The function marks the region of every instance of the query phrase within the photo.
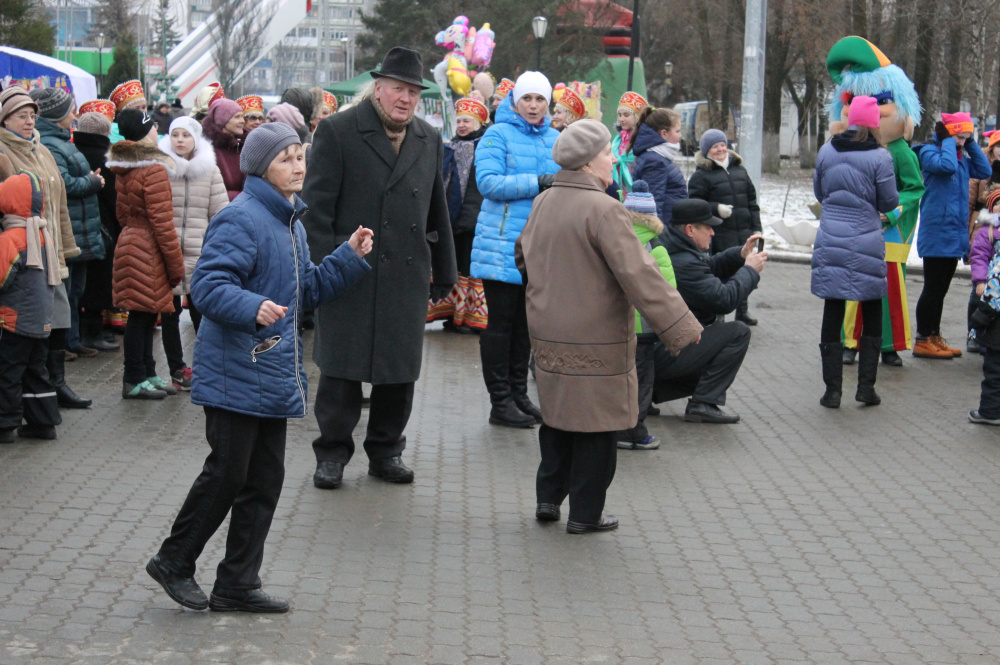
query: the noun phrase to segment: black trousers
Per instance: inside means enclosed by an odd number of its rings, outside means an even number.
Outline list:
[[[312,443],[317,462],[329,461],[347,464],[355,452],[353,433],[360,419],[363,395],[361,382],[322,375],[320,379],[314,404],[314,408],[321,435]],[[370,398],[369,417],[366,436],[363,445],[369,459],[377,460],[401,455],[407,445],[403,434],[411,412],[414,393],[414,383],[410,383],[373,385]]]
[[[846,300],[825,299],[821,330],[821,343],[838,343],[842,341],[842,332],[846,310]],[[863,323],[862,336],[873,337],[881,337],[883,330],[883,314],[882,299],[859,302],[859,306],[861,310]]]
[[[128,384],[137,385],[156,374],[155,363],[153,355],[153,338],[157,314],[148,312],[130,311],[126,324],[123,341],[124,359],[124,383]]]
[[[958,258],[934,257],[923,257],[924,285],[916,306],[917,332],[918,337],[924,338],[934,335],[940,335],[940,328],[944,301],[957,267]]]
[[[539,430],[539,440],[541,459],[536,478],[536,494],[538,503],[551,503],[559,506],[568,495],[570,505],[569,520],[594,524],[599,521],[604,509],[607,490],[614,477],[617,459],[616,432],[568,432],[542,424]]]
[[[645,419],[653,398],[655,379],[655,351],[658,340],[653,336],[647,339],[641,338],[637,340],[635,361],[638,381],[638,404],[639,412],[637,424],[632,428],[618,433],[617,439],[621,441],[634,442],[640,442],[648,436],[648,430],[645,425]]]
[[[161,545],[159,555],[165,567],[179,575],[194,576],[196,561],[231,509],[232,513],[226,544],[226,554],[218,567],[215,587],[223,589],[253,589],[262,587],[259,575],[265,543],[283,484],[287,420],[278,418],[261,418],[206,406],[206,435],[211,451],[200,474],[195,481],[173,525],[170,536]]]
[[[982,417],[992,419],[1000,419],[1000,350],[986,348],[983,359],[983,380],[981,384],[981,394],[979,412]]]
[[[491,402],[495,404],[510,398],[512,394],[520,396],[526,394],[528,366],[531,350],[526,314],[525,287],[521,285],[483,279],[483,289],[489,312],[486,330],[480,336],[480,349],[484,381],[491,397]]]
[[[174,312],[161,314],[161,337],[168,364],[169,371],[171,375],[187,366],[183,357],[183,349],[179,327],[179,321],[182,310],[181,297],[174,295],[173,300]],[[199,328],[202,316],[188,295],[189,312],[196,332]]]
[[[23,420],[29,425],[58,426],[62,421],[59,413],[55,389],[51,384],[46,365],[48,353],[48,340],[24,336],[0,329],[0,429],[10,429],[20,426]]]
[[[699,343],[688,345],[675,357],[670,355],[662,344],[657,344],[655,352],[655,379],[653,401],[657,403],[691,396],[693,401],[720,406],[726,404],[726,392],[734,381],[748,350],[751,334],[749,327],[738,321],[714,323],[705,327]]]

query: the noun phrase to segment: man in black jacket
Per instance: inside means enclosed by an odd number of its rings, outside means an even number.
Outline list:
[[[700,199],[686,199],[675,204],[670,225],[661,235],[673,265],[678,290],[688,306],[705,328],[700,343],[688,347],[674,358],[660,346],[656,352],[654,403],[690,396],[684,418],[687,422],[736,423],[740,416],[723,411],[727,390],[733,382],[747,352],[751,334],[748,326],[740,321],[717,321],[718,317],[732,313],[757,285],[768,255],[764,252],[754,253],[754,247],[761,234],[753,234],[743,246],[732,247],[710,257],[708,252],[714,233],[713,228],[723,221],[712,215],[710,204]]]

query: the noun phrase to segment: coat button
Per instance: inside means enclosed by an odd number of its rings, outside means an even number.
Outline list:
[[[388,254],[382,254],[381,259],[382,262],[386,262],[386,264],[389,260]]]
[[[388,227],[389,229],[389,221],[387,220],[386,219],[383,223],[383,227],[387,229]]]
[[[417,189],[413,189],[412,193],[414,197],[418,196],[419,190]]]
[[[406,262],[408,266],[409,265],[413,263],[413,259],[412,257],[408,257]]]
[[[412,232],[414,232],[417,230],[417,226],[416,224],[412,224],[411,227],[410,226]]]

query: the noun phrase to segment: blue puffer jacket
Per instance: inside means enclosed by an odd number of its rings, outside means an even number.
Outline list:
[[[887,292],[885,245],[879,213],[888,213],[898,206],[899,200],[892,158],[873,138],[862,142],[851,140],[853,132],[837,135],[819,150],[814,177],[814,194],[823,206],[812,258],[811,292],[820,298],[859,301],[881,299]]]
[[[653,149],[661,145],[666,146],[667,142],[650,126],[643,124],[639,129],[633,147],[635,158],[633,169],[633,180],[644,179],[647,183],[656,203],[657,215],[665,225],[669,225],[673,206],[676,201],[688,198],[687,182],[681,171],[672,160]]]
[[[304,229],[299,219],[307,207],[296,195],[294,205],[260,177],[248,176],[242,193],[214,217],[205,238],[201,256],[192,277],[191,298],[204,316],[195,343],[191,402],[260,417],[280,418],[301,417],[306,413],[306,377],[302,363],[302,341],[298,332],[302,309],[312,309],[334,297],[363,276],[371,268],[344,242],[318,266],[311,263]],[[285,317],[266,327],[256,324],[257,311],[265,299],[289,308]],[[260,348],[275,340],[271,348]]]
[[[474,278],[495,280],[515,284],[522,284],[522,278],[515,265],[514,256],[515,244],[531,212],[533,200],[539,193],[537,177],[542,174],[554,174],[560,169],[552,157],[552,148],[560,132],[550,127],[548,117],[538,126],[532,126],[515,112],[512,100],[513,95],[509,95],[497,108],[495,124],[489,128],[480,140],[475,155],[476,185],[484,198],[478,219],[471,258],[471,274]]]
[[[955,139],[950,137],[939,143],[936,138],[932,142],[912,147],[918,156],[926,190],[920,204],[919,230],[917,244],[918,254],[922,257],[936,257],[959,258],[967,255],[970,250],[968,225],[969,209],[969,178],[983,179],[991,177],[992,171],[989,162],[976,142],[970,142],[967,156],[964,150],[960,159]]]
[[[39,117],[35,123],[42,143],[52,154],[65,183],[67,206],[75,240],[82,253],[66,262],[75,262],[105,259],[106,250],[103,238],[99,204],[97,194],[102,188],[99,176],[92,174],[90,166],[84,155],[70,140],[71,136],[69,130],[63,129],[47,118]]]

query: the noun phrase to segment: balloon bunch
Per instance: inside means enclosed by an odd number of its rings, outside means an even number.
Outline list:
[[[435,80],[444,94],[449,88],[458,96],[467,96],[472,88],[472,77],[476,75],[474,71],[470,72],[469,63],[484,70],[489,66],[495,44],[495,33],[490,28],[489,23],[485,23],[481,30],[469,26],[469,19],[465,16],[457,16],[451,25],[436,35],[436,44],[450,50],[448,54],[435,67],[433,71]]]

